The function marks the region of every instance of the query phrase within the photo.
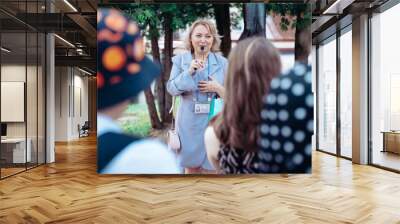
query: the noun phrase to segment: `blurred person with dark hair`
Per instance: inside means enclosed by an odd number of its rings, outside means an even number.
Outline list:
[[[314,99],[311,86],[312,79],[311,72],[311,67],[308,63],[308,59],[311,49],[311,35],[310,28],[306,28],[298,37],[299,48],[296,49],[298,58],[291,70],[275,78],[271,83],[271,90],[263,99],[264,104],[261,113],[262,120],[260,126],[261,137],[259,141],[260,149],[258,155],[259,161],[257,169],[262,173],[311,173],[311,140],[313,132],[313,105]]]
[[[169,174],[179,173],[179,168],[172,152],[170,152],[164,144],[157,140],[147,139],[142,139],[132,136],[123,133],[116,121],[121,116],[133,99],[137,98],[140,92],[149,87],[152,82],[160,73],[160,68],[145,56],[143,40],[140,35],[140,31],[136,23],[130,20],[118,11],[114,9],[98,9],[97,22],[97,34],[98,52],[97,57],[98,65],[97,78],[98,100],[98,129],[97,134],[98,138],[97,145],[98,172],[102,174]]]
[[[268,93],[271,80],[279,74],[281,70],[281,63],[279,54],[276,48],[266,39],[262,37],[247,38],[239,42],[236,47],[232,49],[228,60],[229,64],[225,82],[225,94],[223,111],[211,120],[210,125],[207,129],[204,137],[209,160],[220,173],[231,174],[256,173],[258,160],[257,155],[259,148],[257,143],[260,136],[258,127],[261,122],[261,117],[260,112],[263,106],[262,101],[263,96]]]
[[[180,96],[180,103],[176,117],[176,122],[175,126],[181,142],[181,148],[178,154],[179,164],[185,168],[185,173],[189,174],[194,173],[211,173],[215,172],[212,167],[207,158],[204,143],[204,132],[208,124],[208,118],[210,111],[210,104],[213,97],[224,97],[223,82],[227,64],[227,60],[222,55],[218,54],[220,42],[217,30],[214,24],[207,20],[197,20],[191,26],[187,34],[186,43],[187,52],[177,55],[172,58],[173,65],[167,87],[168,92],[174,97]]]

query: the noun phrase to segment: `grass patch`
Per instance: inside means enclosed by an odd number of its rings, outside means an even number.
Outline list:
[[[120,118],[119,121],[123,130],[127,133],[137,136],[141,137],[145,137],[149,136],[151,128],[151,125],[147,107],[146,103],[141,103],[137,104],[131,104],[124,113],[123,117]]]

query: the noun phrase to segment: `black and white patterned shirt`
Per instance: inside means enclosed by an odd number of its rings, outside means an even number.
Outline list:
[[[312,78],[311,71],[312,66],[296,62],[293,68],[286,73],[279,76],[272,80],[269,93],[264,98],[264,105],[261,112],[262,122],[260,126],[261,139],[259,141],[260,150],[258,152],[258,160],[255,164],[258,173],[311,173],[311,140],[313,132],[313,115],[314,99],[311,87]]]
[[[221,144],[220,146],[220,150],[218,154],[218,159],[220,168],[223,174],[248,174],[257,173],[255,168],[254,170],[254,165],[257,160],[257,153],[253,152],[246,151],[242,149],[239,149]]]

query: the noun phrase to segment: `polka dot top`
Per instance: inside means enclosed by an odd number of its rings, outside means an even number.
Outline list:
[[[254,165],[257,173],[311,173],[311,139],[313,132],[313,104],[314,100],[311,85],[311,66],[297,62],[294,67],[288,72],[279,76],[272,80],[269,94],[264,97],[263,108],[261,112],[262,122],[260,126],[261,138],[258,143],[261,149],[257,152],[257,161]]]

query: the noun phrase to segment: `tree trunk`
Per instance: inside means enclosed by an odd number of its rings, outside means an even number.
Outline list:
[[[265,32],[266,21],[265,20],[266,11],[264,3],[246,3],[248,4],[244,4],[244,26],[245,24],[244,30],[239,39],[240,40],[253,36],[259,36],[266,37]]]
[[[155,104],[155,99],[152,91],[150,87],[144,91],[147,105],[150,117],[151,125],[153,129],[161,129],[163,126],[159,118]],[[150,26],[151,43],[152,51],[153,61],[157,63],[160,63],[160,57],[158,43],[158,38],[156,34],[154,32],[154,27]]]
[[[302,30],[297,26],[296,25],[295,34],[295,45],[294,49],[295,57],[295,61],[299,61],[299,60],[301,56],[301,45],[299,43],[300,37]],[[299,17],[296,18],[299,19]]]
[[[155,88],[155,94],[157,99],[158,109],[162,123],[165,116],[164,114],[165,96],[165,84],[163,80],[164,80],[165,72],[163,68],[160,75],[161,76],[156,79]],[[149,24],[151,39],[151,44],[153,60],[161,64],[160,51],[158,44],[158,37],[157,32],[158,34],[157,27],[154,26],[156,25]]]
[[[159,119],[157,112],[156,105],[155,107],[154,97],[151,90],[151,87],[150,87],[144,91],[147,105],[150,117],[151,125],[153,129],[162,129],[163,126]]]
[[[171,59],[173,54],[173,31],[171,27],[172,27],[172,15],[170,14],[166,14],[164,20],[163,28],[164,30],[165,35],[164,40],[164,64],[163,62],[164,72],[163,81],[164,85],[169,80],[171,68],[172,68],[172,63]],[[162,119],[163,121],[168,123],[172,121],[172,117],[169,113],[172,103],[172,98],[170,94],[166,91],[164,86],[164,90],[165,92],[164,96],[165,103],[163,108],[164,112],[164,115]]]
[[[231,24],[230,19],[229,4],[213,4],[214,11],[216,22],[218,33],[222,37],[221,44],[221,51],[225,57],[227,57],[231,49],[231,37],[230,35],[231,31],[230,26]]]
[[[303,12],[299,10],[296,14],[296,19],[295,42],[295,61],[299,61],[304,63],[308,63],[308,55],[310,54],[311,48],[311,32],[310,23],[306,22],[303,16]]]

